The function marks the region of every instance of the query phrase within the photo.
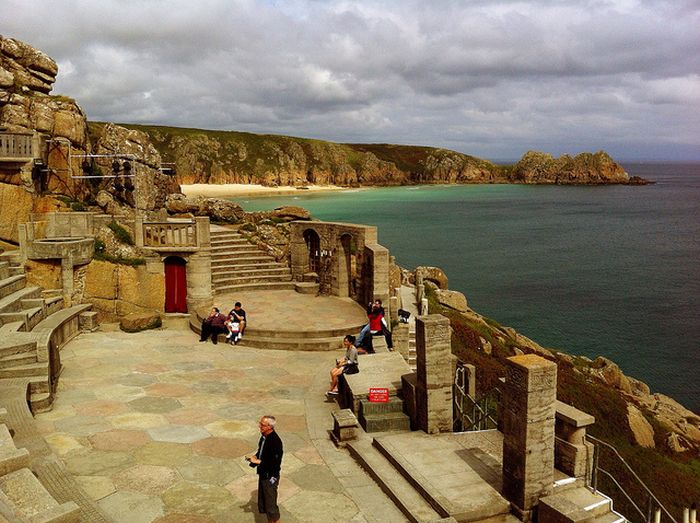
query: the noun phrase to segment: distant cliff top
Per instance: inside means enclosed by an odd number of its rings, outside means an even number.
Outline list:
[[[260,135],[251,133],[126,124],[120,124],[127,128],[138,129],[148,135],[165,162],[175,162],[178,182],[183,184],[202,183],[218,184],[235,183],[255,183],[270,186],[296,186],[309,184],[355,186],[371,186],[451,183],[598,184],[625,184],[630,182],[627,174],[606,152],[588,153],[557,158],[544,153],[530,151],[514,166],[500,166],[486,160],[449,150],[430,147],[383,144],[344,144],[278,135]],[[104,124],[93,121],[90,125],[91,132],[97,135]]]

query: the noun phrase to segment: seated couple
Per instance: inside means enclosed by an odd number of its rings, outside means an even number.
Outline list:
[[[329,396],[333,396],[338,395],[338,383],[340,375],[345,374],[355,374],[359,372],[358,359],[358,350],[355,346],[355,337],[352,335],[346,335],[343,341],[343,346],[346,350],[346,354],[342,359],[336,360],[336,366],[330,370],[330,389],[325,393]]]
[[[217,345],[218,339],[218,335],[226,333],[226,340],[236,345],[242,337],[246,326],[246,313],[242,308],[240,302],[236,302],[233,309],[229,312],[228,316],[222,315],[217,307],[213,307],[208,317],[202,321],[200,342],[205,342],[210,336],[213,343]]]
[[[380,299],[376,299],[374,302],[369,304],[367,310],[367,314],[369,322],[363,327],[359,335],[355,344],[360,354],[370,353],[374,353],[372,342],[372,337],[380,334],[384,336],[389,351],[393,351],[393,345],[391,332],[388,327],[385,317],[385,312]]]

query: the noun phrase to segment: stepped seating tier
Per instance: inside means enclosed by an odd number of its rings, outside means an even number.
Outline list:
[[[253,290],[290,290],[294,288],[289,267],[282,263],[277,262],[274,257],[250,242],[236,230],[213,226],[210,232],[211,252],[212,283],[215,294],[220,294]]]
[[[347,334],[357,335],[366,321],[366,316],[363,308],[350,299],[325,296],[302,295],[291,290],[279,290],[263,291],[258,290],[250,292],[238,292],[216,296],[215,305],[226,315],[236,301],[241,301],[247,314],[248,323],[240,345],[259,348],[287,350],[320,351],[342,349],[342,338]],[[190,328],[199,335],[202,320],[209,313],[209,309],[203,308],[196,311],[190,320]],[[219,341],[225,341],[224,335],[219,335]]]

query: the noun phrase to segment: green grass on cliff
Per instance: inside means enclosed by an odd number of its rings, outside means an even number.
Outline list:
[[[557,359],[558,371],[557,395],[558,399],[594,416],[596,421],[588,433],[613,445],[650,489],[679,521],[683,508],[700,499],[700,456],[692,453],[676,454],[665,449],[665,429],[648,417],[655,429],[657,450],[644,448],[633,443],[633,437],[627,423],[627,408],[625,400],[618,391],[599,382],[580,370],[581,362],[574,358],[573,364]],[[475,365],[477,374],[477,395],[482,394],[500,385],[499,378],[505,376],[505,359],[515,354],[514,349],[518,345],[495,320],[485,319],[486,324],[468,319],[463,315],[440,305],[433,294],[428,290],[430,313],[441,313],[449,318],[453,331],[452,342],[453,352],[461,361]],[[623,465],[604,453],[601,458],[601,464],[613,474],[630,492],[636,492],[635,483]],[[612,484],[600,483],[599,488],[613,497],[616,506],[634,521],[640,520]],[[483,349],[482,338],[492,344],[492,355],[486,354]],[[646,499],[639,493],[639,499]]]
[[[337,173],[347,166],[359,174],[368,158],[372,156],[381,161],[392,164],[405,175],[405,179],[410,183],[424,181],[428,159],[441,159],[448,157],[460,163],[466,163],[487,171],[502,169],[490,162],[452,151],[430,147],[386,144],[344,144],[306,138],[232,131],[206,130],[202,129],[130,124],[118,124],[124,127],[141,131],[147,134],[165,162],[175,162],[187,155],[206,179],[200,180],[208,182],[209,173],[219,171],[233,173],[253,183],[262,181],[272,173],[294,171],[294,167],[306,169],[305,175],[317,168],[324,172]],[[89,122],[90,140],[95,143],[105,124],[100,122]],[[383,180],[388,184],[395,183],[390,180]]]

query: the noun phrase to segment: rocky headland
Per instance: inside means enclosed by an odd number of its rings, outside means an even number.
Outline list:
[[[146,133],[164,160],[175,165],[177,181],[182,184],[260,184],[266,186],[303,186],[309,184],[347,186],[384,186],[421,184],[474,183],[575,184],[579,185],[628,184],[631,178],[606,152],[584,153],[573,156],[565,155],[557,158],[545,153],[529,151],[514,165],[504,166],[454,151],[430,147],[383,144],[344,144],[278,135],[261,135],[231,131],[219,131],[125,124],[120,125]],[[90,128],[92,133],[99,135],[104,124],[91,121]]]

